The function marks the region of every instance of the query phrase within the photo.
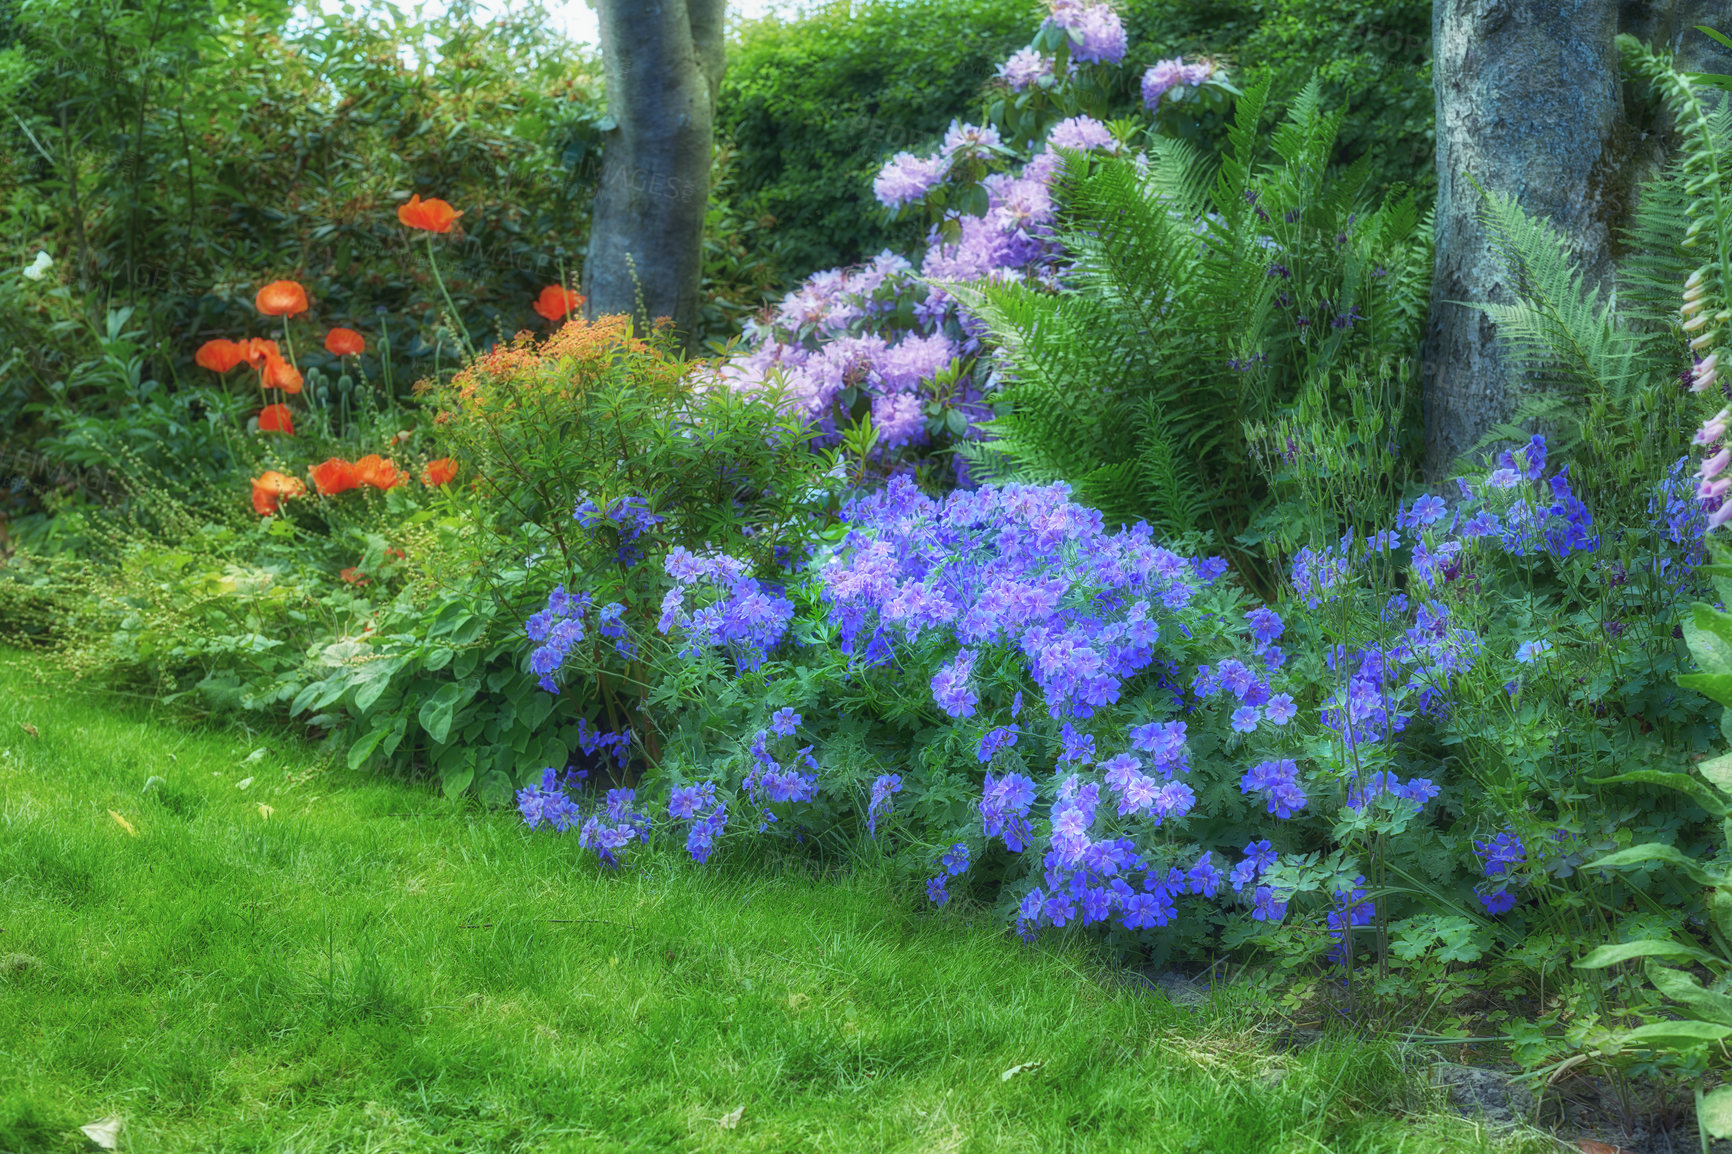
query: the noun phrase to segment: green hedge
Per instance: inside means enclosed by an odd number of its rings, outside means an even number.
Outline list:
[[[891,228],[871,191],[872,178],[887,156],[931,144],[953,117],[967,115],[998,62],[1027,42],[1038,23],[1040,8],[1024,0],[840,0],[790,23],[765,19],[746,24],[731,52],[718,107],[721,132],[733,143],[741,210],[754,217],[771,217],[785,245],[783,272],[795,281],[817,268],[855,262],[893,244],[901,248],[919,235],[906,226]]]

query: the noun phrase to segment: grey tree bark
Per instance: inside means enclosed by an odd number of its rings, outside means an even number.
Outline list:
[[[600,183],[593,209],[589,247],[582,275],[586,316],[629,314],[643,332],[658,318],[668,317],[688,346],[692,343],[700,302],[703,222],[709,194],[715,104],[725,65],[723,26],[726,0],[592,0],[597,10],[610,116],[616,124],[605,135]]]
[[[1436,260],[1430,320],[1421,365],[1426,431],[1426,473],[1435,479],[1512,409],[1513,374],[1498,348],[1491,319],[1460,302],[1508,301],[1500,265],[1477,218],[1481,187],[1514,195],[1528,212],[1548,218],[1565,234],[1593,277],[1610,271],[1608,213],[1617,194],[1616,171],[1623,118],[1616,35],[1619,30],[1619,0],[1434,0],[1433,27],[1437,133]]]
[[[1732,29],[1732,0],[1435,0],[1433,16],[1438,188],[1436,262],[1430,321],[1422,361],[1427,475],[1438,480],[1488,429],[1510,414],[1521,383],[1499,351],[1491,319],[1459,302],[1509,300],[1501,269],[1477,220],[1479,186],[1515,196],[1528,212],[1548,219],[1566,236],[1591,281],[1603,284],[1612,272],[1613,235],[1627,220],[1637,178],[1661,160],[1658,140],[1642,140],[1626,119],[1615,37],[1621,30],[1676,52],[1680,68],[1732,72],[1732,55],[1693,29],[1697,25]]]

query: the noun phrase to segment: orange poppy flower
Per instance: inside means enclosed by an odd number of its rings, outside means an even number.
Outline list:
[[[355,465],[343,459],[333,457],[318,465],[311,467],[309,471],[316,489],[321,495],[332,496],[357,487],[361,484]]]
[[[302,374],[291,364],[279,356],[267,356],[261,374],[261,387],[280,389],[289,394],[297,394],[302,391],[303,381]]]
[[[278,346],[274,340],[262,338],[250,338],[235,343],[242,359],[255,368],[261,368],[271,358],[281,358]]]
[[[252,481],[252,501],[255,511],[262,516],[277,512],[283,500],[306,494],[306,486],[298,480],[276,471],[267,471]]]
[[[382,490],[390,489],[401,483],[402,477],[393,463],[376,454],[370,454],[360,458],[354,465],[355,474],[359,482]]]
[[[443,486],[453,480],[457,473],[457,464],[453,459],[446,457],[429,462],[424,468],[421,475],[422,483],[431,487]]]
[[[287,406],[282,404],[272,404],[263,408],[258,417],[258,428],[260,432],[278,432],[294,436],[292,416]]]
[[[262,314],[273,316],[293,316],[306,311],[310,305],[304,288],[295,281],[281,280],[268,284],[259,290],[255,298],[255,305]]]
[[[415,193],[406,204],[399,207],[398,214],[401,223],[410,228],[439,233],[448,233],[455,220],[464,213],[455,210],[446,202],[437,198],[424,201]]]
[[[217,373],[225,373],[231,370],[245,358],[245,344],[219,338],[205,342],[195,353],[195,363],[202,367]]]
[[[344,582],[358,586],[364,586],[370,582],[363,573],[356,567],[348,567],[340,570],[340,577]]]
[[[358,355],[364,351],[365,343],[363,336],[354,330],[335,326],[327,333],[324,343],[326,350],[338,356]]]
[[[583,295],[573,292],[558,285],[551,285],[544,288],[532,306],[537,313],[549,321],[558,321],[583,304],[586,299]]]

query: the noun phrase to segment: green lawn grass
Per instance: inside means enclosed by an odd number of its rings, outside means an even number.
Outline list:
[[[332,769],[293,742],[191,728],[78,696],[29,659],[0,652],[0,1151],[87,1150],[78,1126],[114,1114],[124,1119],[120,1149],[145,1151],[838,1150],[1212,1151],[1216,1154],[1516,1150],[1445,1115],[1389,1048],[1336,1040],[1281,1054],[1260,1041],[1259,1019],[1244,998],[1189,1012],[1113,978],[1079,950],[1025,946],[982,918],[926,910],[876,877],[821,882],[782,871],[698,868],[670,853],[609,874],[564,837],[526,831],[512,814],[485,814],[420,787]]]

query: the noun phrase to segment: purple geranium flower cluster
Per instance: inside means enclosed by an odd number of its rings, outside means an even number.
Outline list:
[[[669,817],[676,821],[690,823],[686,844],[687,851],[697,864],[705,864],[713,850],[715,842],[727,824],[728,814],[725,802],[718,797],[715,783],[710,780],[695,785],[677,786],[671,791],[667,809]]]
[[[639,496],[622,497],[609,504],[605,510],[599,508],[593,499],[585,496],[575,505],[573,517],[592,539],[599,539],[601,532],[610,528],[614,536],[617,562],[627,568],[635,566],[645,556],[638,540],[665,518],[651,512],[646,500]]]
[[[538,678],[538,684],[549,693],[560,692],[553,676],[560,670],[573,648],[584,640],[585,634],[582,618],[592,599],[589,593],[568,594],[562,583],[550,593],[545,608],[529,617],[525,625],[527,637],[538,645],[530,654],[530,669]]]
[[[531,829],[545,823],[560,833],[577,826],[580,846],[594,851],[605,864],[619,865],[618,853],[633,840],[647,841],[650,828],[648,816],[634,810],[635,792],[629,789],[607,790],[604,806],[588,814],[569,796],[554,769],[546,768],[540,782],[517,791],[516,798],[520,814]]]
[[[674,584],[663,599],[658,627],[660,633],[683,636],[682,656],[696,656],[710,649],[720,649],[732,657],[739,670],[757,670],[767,652],[781,640],[793,616],[792,602],[750,576],[744,563],[726,555],[701,556],[676,546],[665,559],[665,569]],[[701,602],[693,609],[689,602]]]
[[[963,643],[932,679],[933,702],[951,717],[972,716],[979,697],[968,681],[981,652],[989,646],[1012,650],[1033,683],[1043,691],[1051,716],[1085,718],[1118,700],[1125,680],[1147,668],[1154,659],[1160,616],[1185,608],[1207,583],[1187,560],[1155,544],[1146,525],[1107,534],[1099,513],[1069,502],[1067,486],[1014,486],[955,492],[940,500],[927,496],[905,478],[894,478],[885,489],[852,501],[844,515],[854,528],[819,570],[842,651],[871,666],[888,660],[892,645],[936,630]]]

